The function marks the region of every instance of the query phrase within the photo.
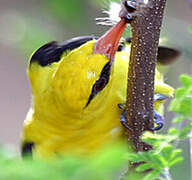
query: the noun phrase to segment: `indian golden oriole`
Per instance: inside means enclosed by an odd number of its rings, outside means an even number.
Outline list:
[[[97,40],[94,36],[85,36],[72,39],[63,43],[53,42],[46,44],[33,53],[30,59],[29,65],[27,73],[32,87],[32,104],[30,109],[24,122],[24,126],[22,138],[23,145],[22,150],[23,154],[31,152],[36,156],[45,157],[60,154],[66,154],[87,155],[95,152],[108,144],[119,141],[123,138],[124,129],[120,121],[122,111],[117,104],[123,104],[126,100],[126,94],[130,43],[125,40],[121,43],[119,43],[122,34],[126,26],[126,19],[122,19],[117,24],[101,37]],[[163,77],[156,69],[155,82],[155,102],[154,102],[156,113],[161,112],[164,97],[172,97],[174,92],[173,88],[163,82]],[[156,121],[158,128],[162,122]]]

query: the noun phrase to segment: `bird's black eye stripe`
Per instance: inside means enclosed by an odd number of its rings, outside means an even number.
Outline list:
[[[55,41],[48,43],[43,46],[36,51],[32,57],[30,61],[30,64],[34,62],[34,61],[38,62],[41,66],[45,66],[50,64],[54,62],[58,62],[59,61],[61,56],[64,52],[72,50],[79,47],[83,44],[91,40],[97,39],[97,37],[93,36],[83,36],[79,37],[73,38],[69,40],[62,43],[59,43]]]
[[[104,67],[100,75],[100,77],[93,86],[92,89],[92,91],[90,95],[87,103],[85,107],[87,107],[91,101],[95,96],[98,93],[103,89],[104,89],[106,85],[107,85],[109,81],[110,71],[110,67],[111,67],[110,63],[107,63]]]

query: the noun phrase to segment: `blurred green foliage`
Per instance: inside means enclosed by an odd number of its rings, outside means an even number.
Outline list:
[[[20,50],[24,53],[25,53],[29,56],[32,52],[44,44],[54,40],[54,35],[46,31],[43,31],[43,30],[40,26],[36,25],[28,24],[26,21],[26,28],[27,28],[23,39],[20,42],[17,47]]]
[[[188,75],[184,74],[180,76],[180,82],[182,83],[182,87],[181,87],[176,90],[176,94],[175,98],[171,103],[169,109],[177,114],[175,118],[173,119],[173,123],[177,124],[178,123],[185,122],[185,126],[180,129],[172,127],[169,130],[167,134],[154,134],[147,132],[143,135],[143,140],[147,143],[152,145],[153,149],[147,152],[132,153],[128,153],[127,159],[133,162],[138,162],[142,161],[147,163],[138,166],[137,171],[142,172],[148,169],[152,168],[152,171],[147,174],[142,180],[149,180],[158,178],[163,171],[166,170],[170,171],[172,167],[179,163],[183,161],[183,158],[181,154],[182,150],[175,147],[173,143],[182,141],[183,140],[191,138],[192,130],[192,77]],[[169,179],[168,173],[165,179]]]
[[[183,86],[176,90],[176,97],[171,103],[170,110],[176,112],[177,116],[173,120],[174,123],[178,123],[184,121],[188,121],[183,129],[170,128],[167,134],[153,134],[147,131],[142,138],[146,143],[153,145],[153,149],[147,152],[141,152],[137,153],[133,152],[128,152],[123,146],[119,145],[111,147],[99,154],[90,158],[86,159],[74,157],[67,157],[51,160],[31,160],[29,157],[22,160],[6,149],[2,149],[0,152],[0,179],[7,180],[23,180],[27,178],[29,180],[41,179],[74,180],[108,180],[117,179],[128,162],[146,162],[140,165],[136,168],[136,174],[131,174],[134,180],[141,178],[138,174],[146,170],[151,169],[151,171],[143,175],[142,173],[142,180],[154,180],[161,176],[161,179],[169,179],[170,177],[167,172],[178,163],[183,162],[182,150],[177,148],[172,144],[175,142],[191,138],[192,122],[192,77],[187,75],[181,75],[180,80]],[[128,171],[128,179],[130,179],[129,173],[132,171]],[[163,173],[164,177],[160,175]]]
[[[189,30],[192,34],[192,24],[189,28]]]
[[[95,33],[92,29],[95,24],[95,15],[99,8],[102,11],[101,5],[106,4],[104,5],[106,8],[109,1],[103,2],[103,0],[88,0],[72,0],[68,1],[58,0],[43,0],[38,2],[38,4],[33,3],[31,7],[27,7],[27,3],[25,4],[27,11],[22,7],[15,10],[10,9],[9,11],[1,12],[1,17],[0,22],[1,26],[0,43],[7,44],[15,48],[19,51],[25,55],[25,57],[29,57],[32,52],[47,42],[55,40],[58,41],[63,41],[69,38],[73,37],[87,34],[91,35]]]
[[[47,7],[47,8],[51,14],[55,16],[57,18],[62,21],[69,21],[75,23],[84,21],[84,20],[86,16],[86,10],[85,1],[74,0],[70,0],[70,4],[68,1],[58,0],[53,0],[55,1],[49,0],[44,1],[44,2]]]
[[[106,151],[98,156],[93,157],[90,159],[84,159],[72,157],[66,157],[60,158],[56,160],[31,160],[30,158],[26,158],[22,160],[15,156],[10,152],[6,149],[2,149],[0,152],[0,179],[5,180],[37,180],[35,179],[42,180],[46,179],[51,180],[97,180],[101,179],[104,180],[108,180],[117,179],[119,173],[125,164],[125,159],[122,155],[126,152],[119,147],[111,147],[112,149]]]
[[[35,4],[29,9],[29,12],[23,11],[22,7],[20,11],[14,11],[10,10],[2,13],[1,19],[3,19],[3,23],[0,19],[1,28],[0,43],[7,44],[15,48],[22,53],[25,57],[29,57],[31,53],[46,43],[52,41],[63,41],[70,38],[77,36],[86,35],[100,35],[104,33],[98,31],[101,29],[105,29],[105,26],[96,26],[95,18],[100,17],[104,17],[108,16],[106,13],[102,14],[103,10],[108,10],[111,2],[119,2],[122,0],[72,0],[68,1],[58,0],[41,0],[39,4]],[[130,36],[130,28],[123,34],[126,36]],[[94,27],[98,27],[98,30],[95,30]]]

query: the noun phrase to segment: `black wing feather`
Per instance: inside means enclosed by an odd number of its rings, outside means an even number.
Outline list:
[[[35,144],[31,142],[26,142],[28,143],[24,143],[22,146],[22,148],[21,153],[22,157],[28,156],[32,156],[32,151],[35,145]]]
[[[45,66],[50,64],[54,62],[58,62],[59,61],[61,56],[65,51],[72,50],[91,40],[97,39],[97,37],[93,36],[83,36],[79,37],[73,38],[62,43],[59,43],[55,41],[48,43],[43,46],[36,51],[32,57],[30,61],[30,64],[34,62],[38,62],[41,66]]]
[[[175,49],[167,47],[161,46],[159,46],[158,49],[157,61],[161,64],[164,65],[168,65],[175,61],[181,54],[181,52]]]

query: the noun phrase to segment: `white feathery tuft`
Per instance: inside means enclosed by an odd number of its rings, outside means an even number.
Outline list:
[[[111,2],[110,5],[108,13],[109,14],[109,18],[113,21],[117,22],[120,21],[119,13],[121,9],[121,4],[115,2]]]
[[[109,6],[109,10],[105,10],[102,12],[108,15],[108,17],[106,17],[96,18],[97,24],[102,25],[111,26],[115,24],[120,21],[119,13],[121,9],[121,4],[116,2],[111,2]]]

